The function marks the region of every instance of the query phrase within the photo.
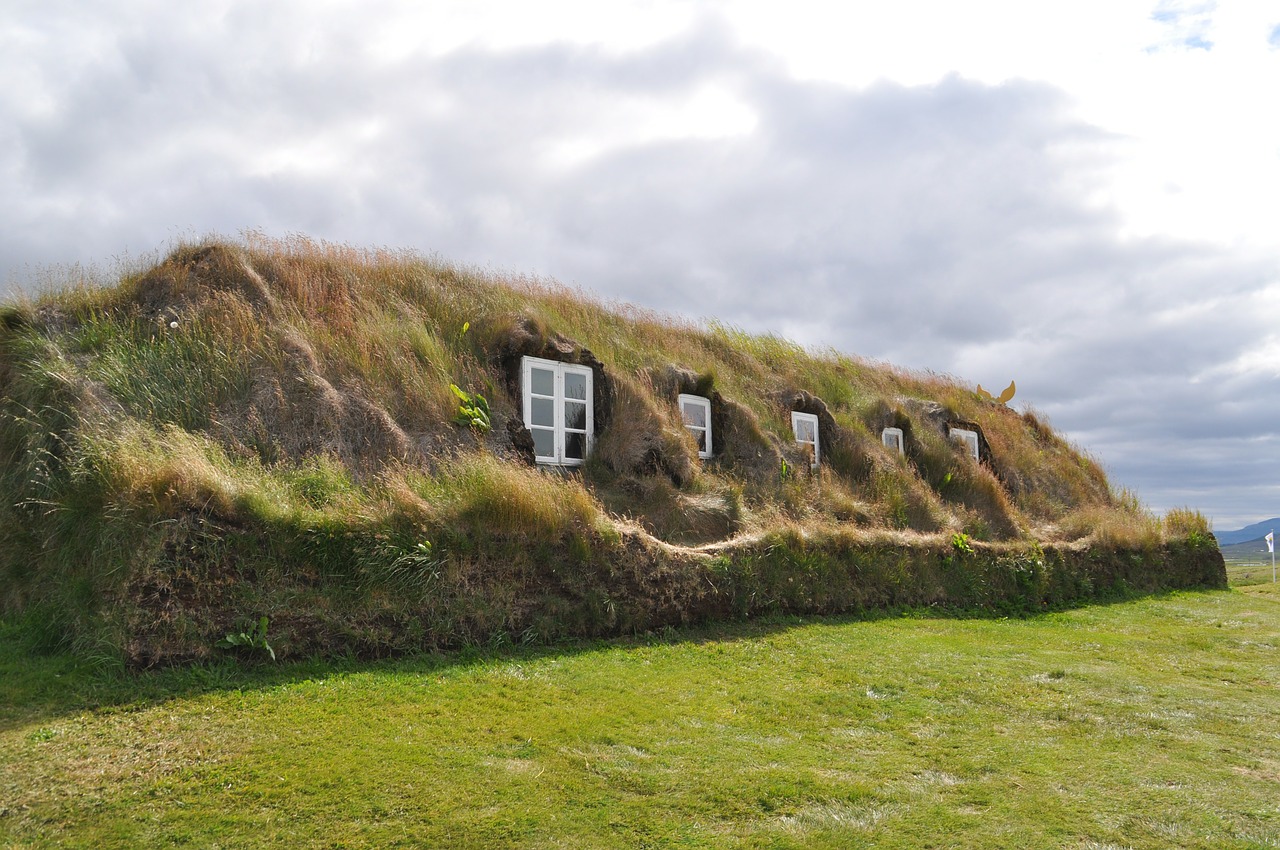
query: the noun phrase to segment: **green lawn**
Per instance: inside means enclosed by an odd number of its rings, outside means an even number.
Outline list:
[[[228,666],[127,677],[98,675],[66,657],[27,658],[12,627],[0,632],[0,846],[637,847],[759,847],[1260,848],[1280,846],[1280,593],[1268,583],[1219,592],[1181,593],[1018,620],[901,617],[752,623],[642,640],[551,649],[501,649],[380,664],[296,664],[242,670]]]
[[[1229,583],[1234,586],[1252,585],[1272,582],[1273,576],[1272,564],[1269,559],[1264,560],[1252,555],[1246,556],[1234,557],[1227,555],[1225,559]]]

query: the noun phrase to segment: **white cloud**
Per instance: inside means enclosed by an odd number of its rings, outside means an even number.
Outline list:
[[[1212,39],[1213,19],[1218,4],[1212,0],[1160,0],[1151,15],[1152,19],[1166,27],[1164,38],[1159,44],[1151,46],[1150,50],[1166,49],[1183,50],[1212,50],[1214,43]]]
[[[1230,375],[1248,375],[1259,374],[1266,377],[1280,379],[1280,338],[1273,334],[1268,334],[1244,351],[1224,368],[1216,371]]]

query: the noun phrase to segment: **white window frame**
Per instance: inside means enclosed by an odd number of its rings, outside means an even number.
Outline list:
[[[975,462],[980,460],[979,438],[977,432],[973,430],[954,427],[949,428],[949,438],[964,445],[968,454],[969,454]]]
[[[522,359],[522,410],[524,425],[531,431],[551,431],[553,438],[553,455],[538,455],[535,443],[535,458],[538,464],[560,466],[581,466],[591,451],[594,438],[593,371],[588,367],[524,355]],[[553,426],[534,425],[532,421],[532,407],[534,397],[553,401]],[[534,368],[553,372],[553,395],[534,394],[532,390],[532,372]],[[585,429],[566,427],[565,402],[585,402]],[[585,399],[565,399],[565,375],[577,375],[585,377]],[[583,458],[566,458],[567,434],[585,434]]]
[[[811,468],[816,470],[820,462],[820,429],[817,415],[792,410],[791,416],[793,432],[799,445],[813,445],[813,458]],[[798,423],[807,422],[812,423],[814,438],[812,443],[800,439]]]
[[[887,427],[882,430],[881,438],[882,443],[886,448],[895,449],[899,455],[905,455],[905,441],[903,429],[895,427]]]
[[[703,459],[712,458],[713,452],[711,414],[711,404],[709,398],[690,394],[678,394],[678,405],[684,425],[695,436],[695,443],[700,432],[705,432],[705,449],[698,450],[698,456]],[[685,405],[697,406],[703,409],[705,426],[699,426],[689,421],[685,414]]]

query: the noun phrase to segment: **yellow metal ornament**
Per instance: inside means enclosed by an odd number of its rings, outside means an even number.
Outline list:
[[[1016,382],[1011,380],[1010,384],[998,397],[994,397],[979,384],[977,387],[977,393],[984,400],[1005,404],[1013,398],[1016,392]]]

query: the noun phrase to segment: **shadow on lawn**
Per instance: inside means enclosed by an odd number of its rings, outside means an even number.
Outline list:
[[[1032,611],[998,611],[936,607],[879,609],[849,614],[821,616],[776,615],[747,620],[715,622],[624,637],[545,644],[518,645],[502,640],[449,652],[426,653],[374,660],[350,656],[289,661],[277,664],[264,660],[246,660],[231,656],[209,663],[130,672],[65,653],[31,653],[26,635],[16,624],[0,622],[0,732],[86,710],[134,710],[209,692],[258,690],[311,680],[377,671],[424,675],[502,663],[568,657],[605,650],[694,643],[702,644],[753,640],[814,623],[833,625],[903,619],[981,620],[1033,619],[1065,611],[1127,603],[1142,599],[1160,599],[1183,593],[1222,593],[1234,590],[1168,590],[1149,594],[1127,593],[1094,600],[1087,606],[1073,606]]]

